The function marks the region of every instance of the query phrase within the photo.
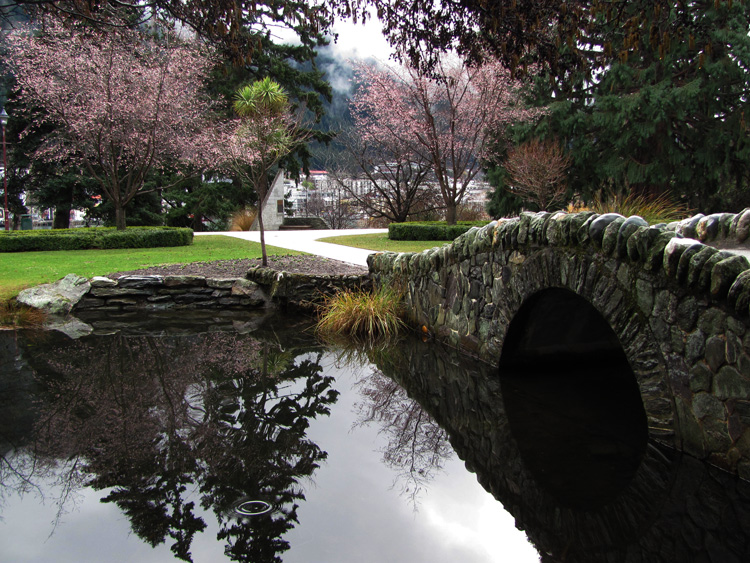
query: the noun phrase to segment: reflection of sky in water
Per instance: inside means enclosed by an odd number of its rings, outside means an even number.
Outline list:
[[[367,373],[352,374],[350,369],[337,368],[331,355],[323,357],[325,374],[337,377],[334,388],[342,394],[331,408],[331,415],[312,419],[307,436],[329,454],[310,480],[303,481],[306,499],[299,507],[299,524],[284,536],[291,544],[290,550],[280,555],[285,563],[380,562],[389,561],[432,562],[488,562],[492,561],[535,562],[540,558],[522,532],[515,529],[513,518],[478,484],[474,475],[465,470],[463,463],[454,456],[420,494],[416,513],[410,500],[394,482],[395,472],[380,461],[386,437],[378,434],[377,424],[352,428],[357,419],[353,404],[362,399],[353,387],[356,380]],[[171,542],[152,548],[131,533],[129,521],[115,505],[98,502],[108,492],[87,490],[79,492],[76,508],[62,517],[62,522],[50,537],[57,508],[51,501],[42,507],[32,492],[22,500],[14,494],[5,499],[0,526],[0,561],[109,562],[154,562],[175,560],[168,547]],[[218,529],[213,513],[196,510],[209,526],[194,537],[191,550],[195,562],[224,560],[223,542],[215,540]]]

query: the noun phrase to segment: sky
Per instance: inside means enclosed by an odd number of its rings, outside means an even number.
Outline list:
[[[360,59],[375,58],[386,62],[393,51],[382,34],[382,27],[380,22],[376,17],[372,17],[366,24],[359,23],[355,24],[348,20],[338,20],[333,27],[334,32],[338,34],[337,42],[331,44],[332,51],[342,59]],[[281,42],[285,41],[296,42],[297,38],[293,31],[276,28],[274,32],[275,39]]]
[[[339,21],[334,26],[334,30],[338,35],[338,40],[331,46],[334,52],[344,59],[366,59],[372,57],[385,63],[393,51],[382,33],[382,28],[378,19],[374,18],[364,24],[354,24],[350,21]]]

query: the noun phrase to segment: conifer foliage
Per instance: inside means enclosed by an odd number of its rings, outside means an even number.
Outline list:
[[[563,139],[572,157],[569,186],[588,200],[603,188],[650,197],[665,195],[704,212],[737,211],[750,204],[746,188],[750,180],[750,147],[746,117],[750,95],[750,2],[708,0],[685,3],[638,1],[589,3],[586,22],[574,43],[558,45],[559,64],[570,63],[564,71],[548,65],[538,85],[538,102],[549,106],[550,112],[539,128],[521,133],[523,138],[538,136]]]

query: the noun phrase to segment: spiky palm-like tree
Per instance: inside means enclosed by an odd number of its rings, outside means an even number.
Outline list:
[[[262,251],[262,265],[267,266],[267,258],[262,211],[269,194],[268,173],[280,160],[292,150],[295,144],[304,141],[300,132],[299,119],[295,118],[288,95],[280,85],[268,77],[241,88],[235,93],[233,107],[242,123],[235,133],[235,141],[243,150],[255,155],[252,166],[238,162],[234,169],[243,181],[249,181],[256,190],[259,200],[258,221]]]

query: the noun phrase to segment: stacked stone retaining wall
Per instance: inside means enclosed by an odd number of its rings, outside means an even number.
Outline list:
[[[367,275],[332,276],[328,275],[311,275],[280,272],[267,268],[252,268],[245,278],[214,278],[198,276],[172,276],[168,275],[126,276],[115,279],[96,277],[87,282],[89,287],[74,306],[72,311],[117,311],[183,309],[252,309],[278,306],[312,310],[328,296],[340,290],[368,287],[370,283]]]

